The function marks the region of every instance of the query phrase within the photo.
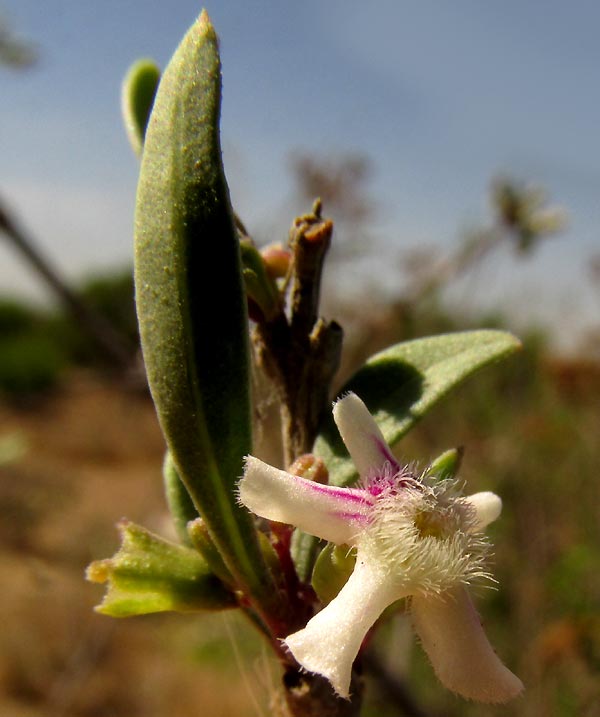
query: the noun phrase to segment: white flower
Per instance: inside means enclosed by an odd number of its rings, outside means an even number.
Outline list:
[[[285,643],[302,668],[327,677],[338,695],[348,699],[352,665],[365,636],[386,607],[401,598],[409,598],[414,627],[441,683],[466,698],[491,703],[505,703],[523,690],[522,682],[502,664],[485,636],[479,617],[465,588],[473,581],[490,577],[484,565],[489,545],[481,531],[501,514],[501,498],[487,491],[463,498],[454,481],[416,475],[409,467],[400,467],[363,402],[353,393],[336,402],[333,412],[336,424],[360,475],[359,487],[345,488],[318,484],[270,466],[250,456],[238,489],[241,502],[261,517],[294,525],[308,533],[338,544],[346,544],[357,549],[355,570],[335,599],[309,621],[305,628],[287,637]]]

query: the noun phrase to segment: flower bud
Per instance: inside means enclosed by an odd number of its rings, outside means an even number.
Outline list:
[[[329,604],[338,594],[348,580],[354,569],[356,561],[356,552],[346,545],[336,546],[330,542],[321,552],[316,561],[312,577],[312,585],[319,598],[324,605]]]
[[[260,252],[268,275],[273,279],[283,278],[287,275],[290,265],[292,257],[291,252],[280,244],[272,244],[263,248]]]
[[[294,475],[325,485],[329,482],[329,474],[326,466],[323,460],[311,454],[304,454],[297,458],[290,467],[289,472]]]

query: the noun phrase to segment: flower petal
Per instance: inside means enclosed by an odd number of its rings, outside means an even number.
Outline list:
[[[257,515],[272,520],[291,524],[310,534],[338,544],[347,543],[351,544],[359,526],[367,521],[372,503],[372,499],[366,491],[324,485],[298,477],[273,467],[250,455],[246,460],[245,474],[239,484],[239,498],[242,503]]]
[[[502,501],[500,497],[489,491],[474,494],[463,499],[475,509],[476,517],[475,522],[470,532],[479,532],[484,530],[488,525],[499,517],[502,509]]]
[[[362,560],[359,553],[355,569],[345,585],[332,602],[310,620],[305,628],[287,637],[285,643],[299,664],[307,670],[322,675],[330,681],[336,693],[344,699],[349,699],[352,665],[365,636],[386,607],[402,596],[390,581],[386,570],[376,564]]]
[[[362,400],[355,393],[349,393],[336,402],[333,409],[333,416],[341,436],[362,479],[370,472],[381,468],[385,462],[389,462],[396,471],[400,468],[375,421]]]
[[[412,614],[414,627],[440,681],[449,689],[466,698],[486,703],[504,703],[519,695],[523,689],[521,681],[503,665],[491,646],[483,630],[479,616],[468,594],[463,587],[439,596],[412,596]]]

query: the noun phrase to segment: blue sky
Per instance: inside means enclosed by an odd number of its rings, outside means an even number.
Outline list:
[[[377,253],[384,259],[388,248],[438,244],[448,249],[464,229],[486,218],[486,193],[491,177],[503,173],[546,186],[552,199],[569,208],[569,230],[559,239],[550,240],[530,262],[518,263],[503,255],[484,268],[476,287],[476,301],[489,301],[571,327],[592,319],[599,299],[588,286],[586,258],[600,247],[600,159],[599,154],[600,96],[598,92],[600,4],[583,1],[380,0],[372,3],[336,0],[275,1],[207,0],[207,8],[221,38],[224,80],[223,133],[226,168],[236,208],[255,232],[274,231],[273,240],[285,236],[289,219],[282,213],[293,193],[287,159],[292,150],[300,148],[318,152],[365,152],[374,164],[372,191],[381,208]],[[120,81],[127,67],[140,56],[150,56],[163,66],[202,6],[192,1],[90,0],[0,0],[0,8],[17,33],[36,42],[41,61],[29,72],[0,71],[0,191],[64,272],[71,278],[130,261],[132,215],[138,162],[129,150],[119,116]],[[0,244],[0,289],[34,293],[34,281],[26,267]]]

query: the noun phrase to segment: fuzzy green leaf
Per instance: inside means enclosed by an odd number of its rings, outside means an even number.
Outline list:
[[[178,474],[172,458],[169,452],[167,452],[163,464],[163,474],[165,493],[169,510],[171,514],[177,534],[182,543],[187,545],[191,545],[191,541],[189,536],[187,527],[189,522],[198,519],[198,512],[186,488]]]
[[[141,156],[147,126],[160,78],[160,70],[152,60],[142,59],[137,61],[131,66],[123,80],[121,98],[121,105],[123,117],[128,138],[135,153]]]
[[[124,522],[119,526],[123,543],[112,558],[94,562],[88,567],[87,576],[93,582],[108,582],[108,590],[102,603],[95,609],[99,612],[115,617],[122,617],[167,611],[215,610],[235,607],[237,603],[234,596],[210,570],[206,562],[195,550],[169,542],[130,522]]]
[[[389,445],[393,446],[449,391],[485,365],[508,356],[520,348],[521,344],[514,336],[506,332],[493,330],[480,330],[441,335],[397,344],[371,357],[340,392],[353,391],[364,401],[375,419]],[[347,485],[357,478],[356,470],[340,438],[332,419],[328,418],[316,441],[313,452],[323,459],[329,471],[331,484]]]
[[[219,132],[221,78],[217,36],[205,11],[187,33],[163,74],[147,129],[138,188],[135,225],[135,264],[136,298],[143,351],[149,383],[161,426],[177,471],[232,574],[248,592],[264,602],[275,596],[269,573],[261,555],[252,518],[235,500],[235,485],[243,470],[243,456],[251,452],[251,438],[246,301],[242,283],[238,242],[222,162]]]

